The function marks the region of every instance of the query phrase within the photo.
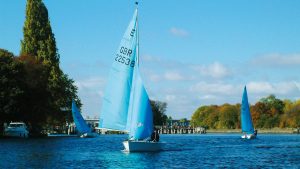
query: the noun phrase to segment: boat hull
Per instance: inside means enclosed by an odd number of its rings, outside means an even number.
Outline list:
[[[164,143],[160,142],[144,141],[124,141],[123,144],[125,149],[124,150],[124,151],[129,152],[148,152],[161,151]]]
[[[5,134],[6,137],[15,137],[24,138],[28,138],[28,132],[24,131],[6,131]]]
[[[7,137],[15,137],[24,138],[28,138],[29,133],[25,124],[26,123],[20,122],[12,122],[4,131],[4,135]]]
[[[244,134],[246,135],[242,135],[241,138],[244,139],[255,139],[256,137],[256,135],[254,134]]]

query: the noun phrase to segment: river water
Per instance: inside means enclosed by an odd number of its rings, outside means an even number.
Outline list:
[[[75,137],[70,137],[31,139],[0,139],[0,168],[62,168],[160,168],[158,169],[167,168],[300,168],[300,135],[288,135],[260,134],[257,139],[251,140],[242,140],[238,134],[206,134],[204,135],[161,135],[161,141],[166,142],[164,151],[153,153],[125,153],[121,151],[123,147],[121,142],[126,139],[127,135],[101,135],[96,138],[88,138],[84,139]]]

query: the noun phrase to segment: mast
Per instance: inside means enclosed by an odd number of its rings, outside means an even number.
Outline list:
[[[139,65],[139,33],[138,18],[138,1],[135,2],[136,6],[137,14],[136,20],[137,38],[136,37],[137,50],[136,48],[137,52],[136,51],[137,54],[136,60],[138,67]]]

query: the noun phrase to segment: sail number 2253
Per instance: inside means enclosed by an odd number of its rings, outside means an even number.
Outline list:
[[[135,63],[135,62],[133,59],[132,62],[130,58],[127,58],[132,54],[132,50],[124,47],[122,46],[120,49],[119,53],[121,54],[116,54],[116,56],[115,61],[116,61],[123,64],[127,65],[131,65],[129,66],[134,67]]]

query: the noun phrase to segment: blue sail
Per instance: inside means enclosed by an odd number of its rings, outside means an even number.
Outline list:
[[[78,109],[74,101],[72,101],[72,114],[74,122],[76,126],[77,130],[79,134],[90,133],[91,133],[91,129],[86,123]]]
[[[137,9],[122,39],[119,47],[114,57],[114,61],[112,67],[110,71],[109,78],[106,89],[104,95],[101,113],[100,115],[99,128],[104,128],[114,130],[118,130],[125,131],[126,129],[128,110],[130,97],[130,93],[132,84],[133,69],[135,65],[136,56],[137,30],[136,32],[137,16]]]
[[[148,95],[144,86],[139,72],[138,65],[137,65],[134,70],[134,83],[132,87],[132,92],[130,102],[129,113],[131,116],[129,118],[131,122],[130,125],[130,129],[129,138],[135,140],[140,140],[145,139],[151,136],[151,134],[153,131],[153,113],[151,107],[150,101]]]
[[[241,111],[241,120],[242,132],[244,132],[248,134],[252,134],[254,133],[253,122],[252,124],[252,119],[249,106],[247,93],[246,86],[245,86],[242,100]]]

